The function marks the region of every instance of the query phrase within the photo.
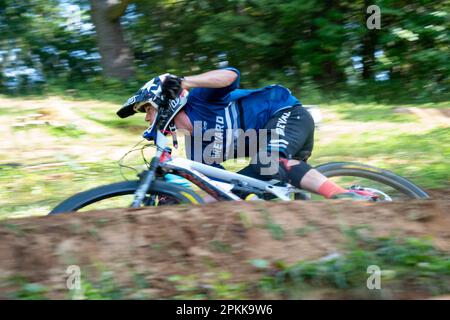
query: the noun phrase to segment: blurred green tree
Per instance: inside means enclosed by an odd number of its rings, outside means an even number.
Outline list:
[[[375,97],[384,96],[414,99],[444,99],[450,91],[450,70],[449,1],[421,0],[414,1],[396,0],[320,0],[229,0],[225,1],[205,0],[31,0],[23,2],[0,0],[0,86],[33,86],[35,82],[71,84],[98,81],[100,72],[104,77],[143,81],[157,73],[169,72],[180,74],[196,73],[227,64],[240,68],[243,73],[243,86],[256,86],[277,82],[296,90],[318,88],[326,92],[349,92],[348,96],[354,95]],[[378,5],[381,13],[381,29],[369,30],[366,25],[368,5]],[[72,7],[80,11],[80,23],[73,23],[70,12]],[[34,70],[40,76],[33,78],[30,70]]]
[[[98,52],[95,42],[95,34],[89,23],[89,18],[86,14],[87,8],[82,6],[69,7],[69,4],[56,0],[36,0],[21,2],[10,0],[0,0],[0,72],[3,76],[3,81],[0,86],[16,88],[22,92],[26,88],[24,84],[62,82],[72,83],[84,81],[98,74],[99,70],[98,61]],[[72,9],[76,9],[79,21],[71,19]]]

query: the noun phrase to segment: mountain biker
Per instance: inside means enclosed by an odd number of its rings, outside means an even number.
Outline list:
[[[285,87],[278,85],[272,85],[257,89],[239,89],[240,73],[237,69],[229,67],[195,75],[180,77],[169,74],[162,75],[151,80],[116,113],[123,118],[138,112],[146,112],[146,119],[153,127],[161,96],[185,101],[173,105],[171,123],[174,127],[187,131],[186,142],[187,157],[193,160],[221,167],[220,163],[228,159],[250,155],[252,162],[238,173],[260,179],[267,180],[275,178],[306,190],[334,199],[374,200],[377,196],[365,190],[346,190],[332,181],[306,163],[312,152],[315,126],[311,116],[296,97]],[[248,139],[240,139],[242,134],[253,131],[257,135],[256,144]],[[145,99],[150,102],[138,105],[137,101]],[[269,171],[274,164],[276,170]],[[196,140],[200,136],[206,139]]]

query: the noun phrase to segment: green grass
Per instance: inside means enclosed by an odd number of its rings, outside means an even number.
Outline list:
[[[67,137],[76,139],[81,137],[85,135],[87,133],[86,132],[82,130],[75,125],[71,124],[67,125],[57,126],[51,126],[47,129],[50,134],[56,137]]]
[[[282,227],[282,226],[274,222],[270,212],[265,208],[263,202],[258,202],[259,206],[258,205],[259,210],[263,217],[264,221],[264,228],[268,229],[271,234],[272,238],[276,240],[283,240],[285,236],[285,231]]]
[[[22,91],[18,94],[14,93],[7,94],[8,97],[17,98],[21,98],[25,97],[31,99],[36,99],[57,96],[64,97],[64,99],[76,101],[98,100],[101,94],[101,101],[106,101],[117,104],[122,104],[144,84],[148,80],[136,81],[128,81],[125,83],[118,81],[107,79],[91,78],[84,82],[78,82],[62,83],[58,80],[50,82],[38,90],[32,90],[28,92]]]
[[[262,278],[260,282],[260,287],[263,292],[276,294],[285,298],[293,299],[305,297],[311,289],[325,288],[338,290],[339,294],[346,294],[356,298],[388,298],[387,293],[397,290],[407,292],[411,290],[419,294],[434,295],[448,293],[450,289],[450,257],[434,248],[427,239],[419,239],[415,238],[399,239],[394,237],[382,238],[358,238],[355,231],[351,229],[345,253],[329,260],[307,261],[302,261],[292,265],[278,263],[272,269],[266,267],[268,275]],[[378,266],[381,270],[381,290],[368,290],[365,285],[369,275],[367,271],[369,265]]]
[[[417,118],[413,115],[408,114],[394,113],[395,109],[400,106],[385,104],[370,103],[368,104],[341,103],[330,105],[330,109],[340,114],[344,120],[350,120],[366,122],[373,121],[396,122],[416,122]],[[327,107],[326,105],[323,107]]]
[[[110,128],[128,129],[130,128],[137,127],[140,129],[145,130],[147,126],[146,122],[144,120],[145,114],[141,113],[137,114],[134,116],[123,119],[119,118],[116,114],[117,110],[119,110],[122,105],[120,104],[114,105],[107,104],[103,105],[99,105],[92,108],[78,108],[77,113],[82,116],[86,119],[93,121],[103,126]],[[114,109],[110,108],[114,107]]]
[[[25,115],[29,113],[33,110],[22,108],[15,108],[7,106],[0,106],[0,116],[17,117]],[[0,94],[0,98],[2,97]]]
[[[238,283],[233,281],[231,273],[227,272],[221,272],[214,274],[214,276],[207,280],[201,280],[198,275],[191,274],[189,275],[174,275],[169,277],[168,279],[172,284],[177,293],[171,298],[177,300],[194,299],[198,300],[213,299],[215,300],[220,299],[226,299],[230,300],[245,299],[247,298],[247,291],[248,285],[244,283]]]
[[[78,192],[100,185],[124,180],[120,174],[117,164],[109,162],[97,163],[78,163],[74,158],[71,163],[56,167],[29,169],[21,167],[14,168],[8,167],[4,168],[0,168],[0,182],[5,188],[0,194],[0,201],[1,205],[0,214],[0,219],[11,217],[25,216],[30,215],[45,215],[55,206],[69,196]],[[129,170],[125,172],[127,178],[132,179],[135,175]]]
[[[313,154],[312,160],[316,163],[323,163],[333,161],[369,162],[384,169],[390,170],[409,179],[424,188],[448,188],[450,180],[450,128],[437,128],[422,134],[399,134],[395,132],[387,132],[374,129],[372,133],[357,133],[340,137],[339,141],[324,145],[318,144]]]
[[[444,102],[430,103],[423,103],[418,105],[399,103],[401,104],[381,103],[373,103],[375,102],[365,103],[337,102],[331,104],[327,102],[320,104],[321,107],[332,110],[340,115],[342,119],[366,122],[376,121],[400,123],[402,122],[415,123],[419,120],[415,115],[402,113],[398,112],[396,109],[414,108],[427,109],[449,109],[450,105],[448,101]]]
[[[0,219],[30,215],[44,215],[61,201],[75,193],[95,186],[123,180],[116,162],[109,157],[99,157],[95,159],[83,160],[83,154],[68,153],[54,147],[67,146],[92,145],[92,153],[102,149],[114,152],[119,148],[130,147],[141,139],[141,133],[146,127],[142,114],[123,120],[117,118],[115,112],[120,106],[116,98],[115,104],[93,101],[89,101],[71,104],[72,111],[105,131],[92,133],[70,122],[59,126],[44,125],[37,128],[23,128],[11,129],[12,134],[26,136],[26,132],[43,138],[50,137],[53,145],[48,145],[49,151],[40,158],[36,157],[28,161],[24,160],[22,152],[33,153],[34,146],[25,144],[16,150],[0,153],[0,182],[2,186],[0,193]],[[412,132],[406,133],[377,129],[377,123],[386,123],[392,127],[410,122],[419,126],[417,119],[409,115],[393,114],[392,110],[396,105],[385,103],[372,103],[364,104],[338,102],[322,106],[324,110],[329,109],[337,113],[339,117],[365,124],[374,130],[338,136],[335,141],[327,144],[320,141],[320,128],[319,128],[312,157],[310,161],[313,165],[333,161],[348,161],[366,163],[390,170],[408,178],[423,188],[448,188],[450,179],[449,149],[450,145],[450,128],[437,127],[422,134]],[[8,108],[8,97],[2,95],[3,103],[0,107],[0,120],[9,122],[12,117],[38,112],[31,106],[16,108]],[[237,171],[246,165],[249,160],[227,161],[224,165],[228,170]],[[143,163],[137,152],[126,163],[138,168]],[[445,108],[447,104],[440,102],[414,106],[426,108]],[[182,142],[181,149],[174,151],[174,155],[185,156]],[[29,167],[48,163],[61,163],[55,166]],[[132,171],[126,170],[127,178],[132,179],[136,176]],[[11,104],[18,105],[21,97],[11,99]],[[275,234],[279,237],[281,233],[272,226]],[[77,92],[71,91],[70,96],[78,97]],[[53,147],[55,156],[51,156]]]
[[[26,300],[47,300],[47,294],[49,290],[48,288],[38,283],[29,282],[26,278],[22,277],[13,277],[9,282],[9,284],[14,285],[19,287],[19,289],[8,296],[9,299]]]
[[[299,228],[295,230],[295,234],[300,237],[303,237],[309,234],[317,231],[318,229],[316,226],[312,225],[307,225],[307,226],[300,228]]]

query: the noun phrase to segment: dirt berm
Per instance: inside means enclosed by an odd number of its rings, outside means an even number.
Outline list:
[[[75,214],[7,220],[0,222],[0,275],[3,280],[19,276],[53,289],[48,296],[54,298],[64,298],[67,293],[66,282],[68,265],[79,265],[83,276],[96,274],[100,270],[112,270],[118,283],[127,283],[133,274],[144,274],[148,275],[154,295],[160,297],[170,296],[166,278],[172,275],[207,274],[218,271],[228,271],[236,281],[253,281],[262,275],[251,260],[259,259],[292,263],[302,260],[318,259],[331,254],[343,252],[344,231],[355,226],[369,226],[363,231],[375,237],[393,235],[400,237],[417,237],[430,236],[435,248],[450,253],[450,202],[445,200],[430,200],[380,204],[340,202],[314,202],[268,203],[259,201],[242,203],[229,202],[197,206],[177,206],[137,209],[122,209]],[[0,297],[4,297],[11,287],[0,287]]]

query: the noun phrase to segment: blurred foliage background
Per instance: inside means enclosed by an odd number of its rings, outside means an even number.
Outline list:
[[[182,75],[194,74],[229,65],[240,69],[243,88],[279,83],[290,88],[304,104],[319,104],[323,119],[315,134],[316,143],[310,163],[314,165],[334,161],[359,162],[390,170],[409,179],[426,190],[436,199],[448,199],[450,187],[450,33],[450,1],[414,0],[51,0],[0,0],[0,213],[1,226],[23,237],[23,231],[8,219],[34,215],[45,215],[60,202],[72,195],[96,186],[136,178],[135,171],[120,172],[116,162],[138,142],[147,125],[142,115],[120,120],[115,114],[120,105],[149,79],[166,72]],[[351,241],[345,254],[331,260],[300,262],[291,266],[277,260],[277,269],[268,269],[269,261],[253,260],[254,266],[271,272],[257,283],[229,283],[231,275],[221,271],[204,285],[199,274],[174,275],[168,279],[176,289],[174,298],[200,299],[211,298],[228,299],[247,298],[247,294],[260,287],[267,297],[300,298],[312,288],[328,288],[358,292],[365,283],[367,262],[378,264],[387,272],[382,287],[405,288],[406,297],[415,298],[414,291],[432,294],[448,293],[449,259],[421,240],[370,239],[365,229],[344,231],[341,221],[339,226]],[[153,298],[146,275],[135,274],[136,284],[124,289],[116,285],[112,273],[108,271],[92,282],[83,276],[84,299]],[[21,299],[44,299],[47,293],[44,286],[17,278],[20,289],[11,297]],[[306,237],[308,233],[322,232],[307,243],[321,248],[320,239],[331,236],[327,224],[310,224],[296,230],[296,237]],[[371,14],[366,11],[370,5],[378,5],[381,11],[381,28],[370,30],[365,23]],[[142,169],[143,162],[137,150],[125,164]],[[224,163],[228,170],[237,170],[239,163]],[[98,242],[96,230],[88,229],[91,238]],[[182,145],[175,155],[184,155]],[[366,289],[359,297],[368,298]],[[418,218],[424,209],[417,207]],[[429,225],[428,215],[421,219]],[[382,219],[373,219],[371,225]]]
[[[142,116],[119,119],[114,113],[122,103],[149,79],[159,74],[169,72],[180,75],[195,74],[227,65],[239,68],[242,74],[242,87],[253,87],[279,83],[291,89],[304,104],[319,104],[324,120],[317,131],[315,148],[311,160],[312,165],[333,161],[349,161],[360,162],[391,170],[427,189],[448,189],[450,185],[450,147],[449,106],[450,68],[449,1],[358,0],[354,1],[316,0],[190,0],[89,0],[0,0],[0,169],[0,218],[47,214],[57,203],[73,194],[91,187],[123,180],[116,161],[137,142],[146,126]],[[379,5],[381,12],[381,28],[370,30],[366,26],[368,5]],[[130,161],[143,165],[138,155]],[[234,170],[238,167],[231,163],[226,169]],[[136,175],[131,171],[126,177],[133,179]],[[183,155],[182,146],[177,154]]]
[[[51,89],[101,90],[105,93],[116,93],[118,88],[128,88],[131,93],[145,81],[157,74],[168,72],[183,75],[196,73],[227,64],[240,68],[243,72],[243,87],[251,87],[278,81],[312,102],[319,102],[325,98],[387,102],[447,101],[450,83],[449,16],[449,1],[359,0],[355,1],[313,0],[230,0],[224,1],[202,0],[187,1],[163,0],[30,0],[26,1],[0,0],[0,91],[17,94],[47,92]],[[381,29],[368,30],[366,7],[375,4],[381,8]]]

